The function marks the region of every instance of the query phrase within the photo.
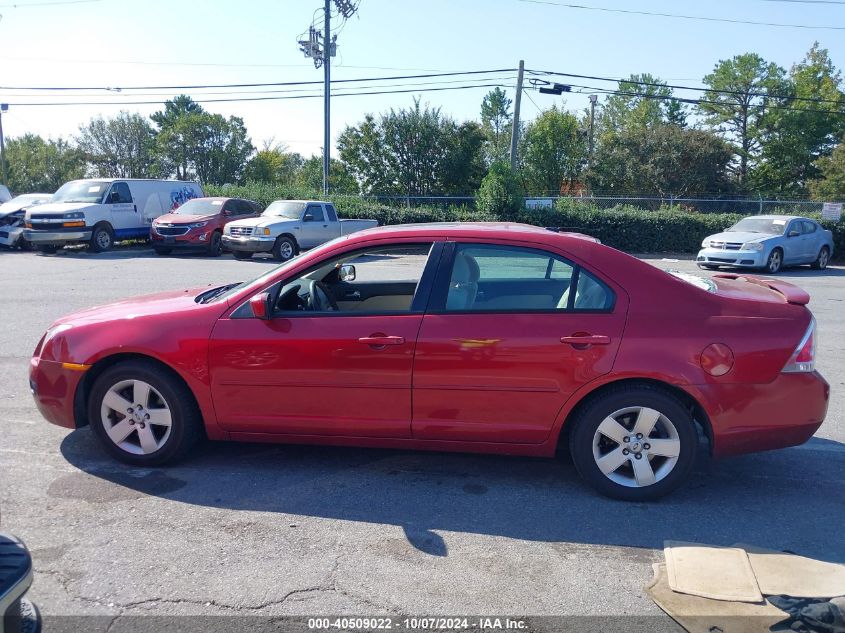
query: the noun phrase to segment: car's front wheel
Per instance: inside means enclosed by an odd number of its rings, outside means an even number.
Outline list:
[[[208,247],[208,255],[215,257],[221,256],[223,251],[222,238],[222,234],[218,231],[214,231],[211,236],[210,241]]]
[[[152,363],[143,361],[130,361],[117,364],[105,370],[96,380],[91,390],[88,405],[89,422],[96,436],[111,455],[124,462],[140,466],[155,466],[179,460],[203,436],[201,415],[188,388],[169,371]]]
[[[293,258],[296,253],[296,245],[293,239],[286,237],[279,237],[276,241],[273,248],[272,253],[274,257],[277,261],[285,262]]]
[[[113,231],[107,223],[102,223],[95,226],[92,233],[89,244],[89,251],[96,253],[100,253],[108,251],[113,247],[115,238]]]
[[[772,274],[777,274],[781,269],[783,265],[783,252],[778,248],[774,248],[770,254],[767,260],[765,268],[767,273]]]
[[[585,480],[603,495],[627,501],[643,501],[656,499],[669,493],[680,485],[688,475],[695,462],[698,439],[695,424],[689,411],[671,394],[661,389],[645,385],[614,388],[592,399],[576,415],[570,437],[570,451],[577,470]]]
[[[818,270],[824,270],[827,266],[829,262],[830,258],[830,250],[828,246],[824,246],[820,251],[816,261],[811,264],[812,268]]]

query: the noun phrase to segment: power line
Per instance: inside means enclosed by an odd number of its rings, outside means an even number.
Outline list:
[[[145,90],[190,90],[236,88],[267,87],[295,86],[306,85],[322,85],[323,81],[297,81],[293,82],[274,82],[231,84],[218,84],[171,86],[149,86],[115,87],[91,86],[83,87],[5,86],[0,86],[0,90],[31,91],[71,91],[94,90],[114,92]],[[471,71],[431,73],[412,75],[399,75],[384,77],[377,77],[346,79],[333,80],[332,83],[348,83],[416,79],[455,76],[494,74],[513,72],[517,69],[495,69],[493,70],[475,70]]]
[[[712,89],[704,87],[694,87],[681,85],[641,81],[630,79],[623,79],[555,72],[551,71],[532,70],[528,73],[545,75],[567,77],[597,81],[603,81],[620,83],[624,82],[637,85],[703,92],[713,94],[720,94],[778,99],[816,103],[828,103],[836,105],[842,104],[844,100],[827,99],[812,97],[799,97],[799,96],[737,91]]]
[[[513,84],[495,83],[456,86],[438,87],[384,91],[332,93],[332,97],[366,96],[417,93],[484,88],[512,88]],[[124,101],[87,102],[9,102],[8,105],[16,107],[63,106],[109,106],[148,105],[161,105],[165,102],[161,100],[128,102]],[[314,94],[277,96],[269,96],[213,99],[196,99],[196,103],[216,103],[287,100],[319,98],[323,97],[322,92]]]
[[[845,1],[841,0],[762,0],[769,2],[794,3],[799,4],[810,4],[833,5],[845,5]]]
[[[763,22],[757,21],[699,16],[695,16],[636,10],[600,7],[577,4],[571,4],[549,0],[517,0],[520,2],[533,4],[554,6],[564,8],[634,15],[648,16],[701,21],[739,24],[787,28],[828,30],[843,31],[845,27],[835,26],[810,25]]]
[[[0,5],[0,9],[15,9],[48,6],[53,6],[79,4],[100,2],[103,0],[54,0],[49,1],[26,3],[16,3]]]

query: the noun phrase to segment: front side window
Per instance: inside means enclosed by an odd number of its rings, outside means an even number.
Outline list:
[[[559,256],[545,251],[521,247],[473,244],[457,244],[445,304],[446,311],[498,311],[513,312],[569,310],[602,311],[612,309],[614,296],[610,289],[589,272]]]
[[[295,279],[286,281],[279,290],[274,303],[274,312],[280,316],[296,313],[322,313],[335,312],[355,314],[392,313],[405,313],[416,310],[414,299],[427,265],[432,247],[431,243],[371,248],[344,254],[323,262]]]
[[[310,205],[307,209],[304,219],[305,221],[320,222],[324,222],[325,218],[323,209],[322,205]]]
[[[108,202],[115,204],[121,204],[132,203],[133,199],[127,183],[122,182],[118,182],[113,185],[110,193]]]

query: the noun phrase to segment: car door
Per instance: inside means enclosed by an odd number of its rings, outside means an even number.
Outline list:
[[[804,258],[806,247],[805,237],[803,231],[803,223],[799,220],[790,220],[787,224],[782,243],[784,251],[784,264],[791,264],[800,263]]]
[[[126,182],[114,182],[105,198],[112,226],[117,237],[125,237],[134,232],[143,225],[139,218],[129,186]]]
[[[561,255],[525,245],[466,242],[447,246],[427,313],[422,320],[414,364],[413,436],[419,439],[532,444],[541,443],[547,438],[565,401],[581,386],[610,371],[623,333],[628,301],[624,291]]]
[[[209,354],[210,378],[215,409],[221,426],[231,433],[245,433],[406,438],[411,436],[411,380],[416,339],[442,244],[415,243],[397,247],[358,248],[330,258],[278,282],[271,288],[273,313],[266,321],[254,317],[248,302],[217,322],[211,337]],[[407,306],[396,306],[314,307],[311,292],[335,294],[340,278],[340,266],[351,260],[355,261],[355,272],[360,284],[394,283],[397,269],[410,282]]]
[[[815,262],[823,245],[823,233],[813,221],[809,220],[802,220],[802,225],[803,229],[802,234],[803,246],[802,263],[810,263]]]
[[[307,249],[316,246],[336,236],[331,234],[325,212],[322,204],[314,203],[309,203],[306,208],[303,214],[300,233],[297,237],[300,247]]]

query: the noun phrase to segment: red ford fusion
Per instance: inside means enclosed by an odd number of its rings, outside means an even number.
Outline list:
[[[396,226],[362,231],[322,245],[247,283],[153,295],[79,312],[58,320],[39,341],[31,362],[30,382],[37,406],[48,421],[70,429],[89,425],[107,452],[126,463],[143,466],[165,464],[184,456],[200,438],[478,452],[551,457],[566,443],[580,475],[602,494],[627,500],[652,500],[676,488],[691,471],[698,451],[705,449],[718,457],[797,445],[810,438],[825,418],[830,387],[814,368],[816,327],[805,291],[779,280],[723,274],[710,279],[667,273],[587,237],[516,224],[491,223]]]

